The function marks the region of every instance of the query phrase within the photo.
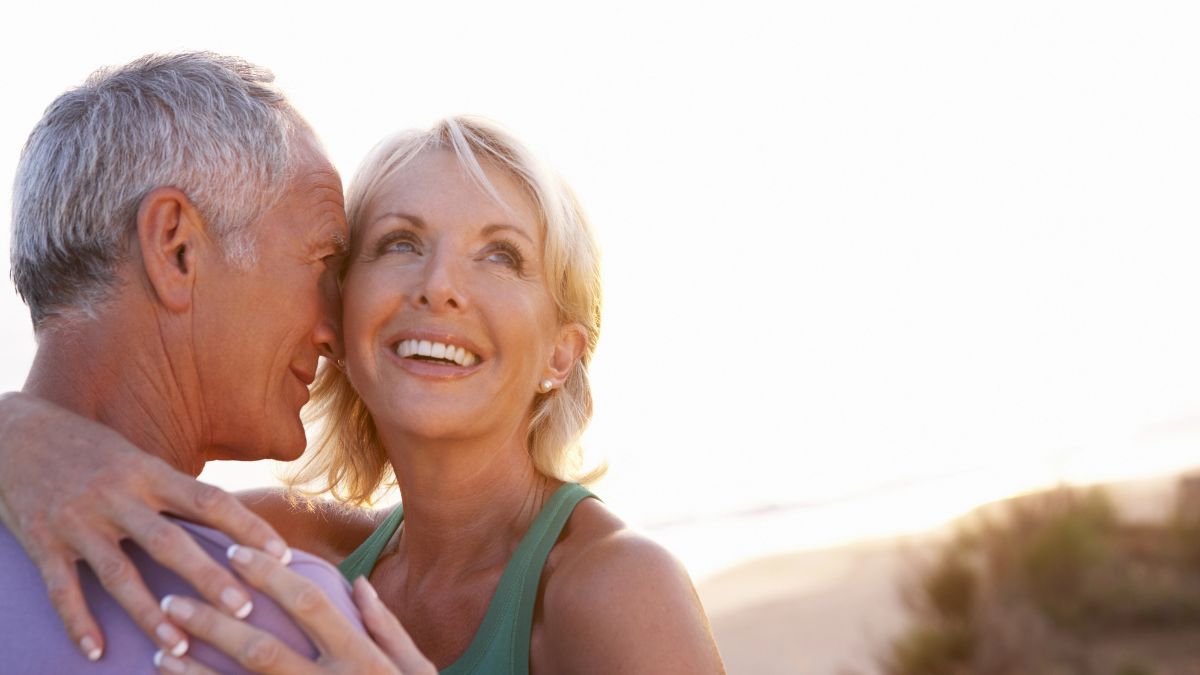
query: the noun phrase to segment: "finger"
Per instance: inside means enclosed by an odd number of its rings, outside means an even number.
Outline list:
[[[314,668],[312,662],[296,653],[272,635],[241,621],[232,618],[203,603],[184,597],[169,595],[163,598],[163,607],[170,619],[195,637],[205,641],[229,655],[245,668],[251,671],[270,675],[311,672]],[[271,559],[264,554],[264,559]]]
[[[170,675],[220,675],[217,672],[189,657],[175,657],[164,651],[160,650],[153,656],[153,662],[158,671]]]
[[[365,576],[359,576],[353,584],[353,593],[354,599],[362,615],[364,625],[375,642],[403,673],[414,675],[421,673],[436,673],[436,668],[424,657],[394,614],[385,606],[375,590]]]
[[[235,497],[217,487],[199,482],[159,461],[162,467],[155,472],[160,474],[163,487],[163,506],[165,510],[222,532],[238,543],[263,550],[286,562],[290,560],[291,552],[283,538],[264,520],[245,506]]]
[[[40,553],[31,556],[38,567],[46,587],[50,602],[61,619],[71,640],[80,650],[89,661],[96,661],[103,655],[104,643],[103,635],[87,607],[80,585],[75,561],[66,556]]]
[[[233,545],[227,553],[234,568],[243,579],[276,601],[306,633],[322,653],[327,653],[347,640],[354,629],[316,583],[292,571],[270,556],[248,547]]]
[[[185,635],[167,620],[154,596],[150,593],[133,563],[117,545],[98,537],[83,537],[80,554],[92,569],[100,583],[141,629],[157,644],[175,656],[182,656],[188,650],[188,641]]]
[[[183,528],[157,513],[148,509],[138,509],[123,512],[118,515],[118,522],[147,553],[163,566],[173,571],[197,589],[208,602],[223,609],[236,618],[242,619],[250,614],[252,607],[250,595],[235,579],[233,575],[227,568],[213,560]]]

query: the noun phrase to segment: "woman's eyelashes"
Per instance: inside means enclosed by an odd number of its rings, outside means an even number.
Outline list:
[[[483,260],[504,265],[519,273],[524,273],[525,264],[524,257],[517,245],[506,240],[501,240],[490,243],[484,250]]]
[[[413,231],[392,231],[380,237],[375,248],[376,257],[389,254],[420,253],[422,248],[420,239]]]

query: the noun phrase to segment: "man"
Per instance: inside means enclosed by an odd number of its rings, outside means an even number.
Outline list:
[[[24,391],[111,427],[148,455],[114,471],[154,476],[152,456],[194,477],[209,459],[295,459],[306,446],[299,415],[320,354],[335,336],[321,299],[329,297],[328,261],[338,256],[347,233],[339,179],[304,120],[272,84],[271,74],[235,58],[195,53],[143,58],[118,69],[99,72],[54,102],[33,131],[21,156],[14,191],[12,275],[33,319],[39,346]],[[169,593],[194,595],[190,585],[166,568],[187,569],[189,579],[208,577],[200,586],[202,596],[232,615],[263,625],[292,648],[315,656],[315,648],[271,600],[245,591],[228,570],[216,564],[232,541],[215,531],[185,523],[189,538],[155,524],[140,529],[132,513],[128,529],[162,560],[153,560],[132,542],[119,549],[99,541],[80,577],[87,602],[105,629],[103,638],[92,622],[70,624],[64,636],[55,609],[67,615],[85,602],[74,589],[71,569],[47,573],[48,599],[36,568],[7,529],[0,529],[0,568],[4,573],[0,644],[4,672],[150,672],[156,650],[179,656],[188,650],[187,638],[165,618],[155,599]],[[274,533],[215,490],[188,494],[196,500],[180,514],[225,523],[281,558],[291,554]],[[344,582],[333,568],[299,552],[291,566],[316,581],[347,615],[355,614]],[[221,671],[236,670],[236,664],[197,642],[191,655]],[[54,500],[54,486],[33,486],[45,500]],[[89,461],[83,446],[71,460]]]

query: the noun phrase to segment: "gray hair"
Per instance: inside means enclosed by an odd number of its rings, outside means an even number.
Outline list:
[[[247,268],[255,259],[254,233],[247,227],[275,204],[287,188],[291,172],[290,135],[307,126],[276,85],[271,72],[237,58],[202,52],[165,55],[148,55],[122,67],[97,70],[80,86],[63,94],[48,107],[23,148],[14,185],[10,272],[17,289],[29,308],[36,331],[52,316],[97,316],[97,308],[115,291],[117,266],[125,259],[134,238],[140,201],[155,187],[176,186],[192,200],[229,261]]]

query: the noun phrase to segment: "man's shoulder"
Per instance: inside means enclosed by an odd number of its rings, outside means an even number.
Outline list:
[[[101,586],[92,571],[80,563],[79,574],[86,601],[104,631],[107,644],[106,653],[98,664],[89,664],[68,641],[44,589],[39,572],[11,533],[0,525],[0,590],[6,601],[0,604],[0,654],[4,654],[4,672],[31,672],[146,673],[156,672],[150,659],[157,649]],[[289,568],[314,581],[351,621],[361,626],[361,619],[351,597],[348,584],[332,565],[307,553],[295,550]],[[316,648],[299,627],[273,600],[249,587],[255,608],[246,621],[273,634],[300,654],[316,657]],[[130,541],[122,546],[156,598],[170,594],[197,597],[198,593],[179,577],[156,562]],[[184,521],[179,521],[206,554],[227,567],[226,551],[233,542],[222,533]],[[218,672],[244,672],[235,662],[199,641],[190,650],[191,655]]]
[[[349,598],[351,590],[349,584],[334,566],[322,558],[298,549],[292,549],[292,558],[288,565],[290,569],[319,583],[327,583],[339,589]],[[177,519],[178,523],[187,530],[206,552],[216,559],[225,561],[228,549],[236,543],[224,533],[192,522]]]

